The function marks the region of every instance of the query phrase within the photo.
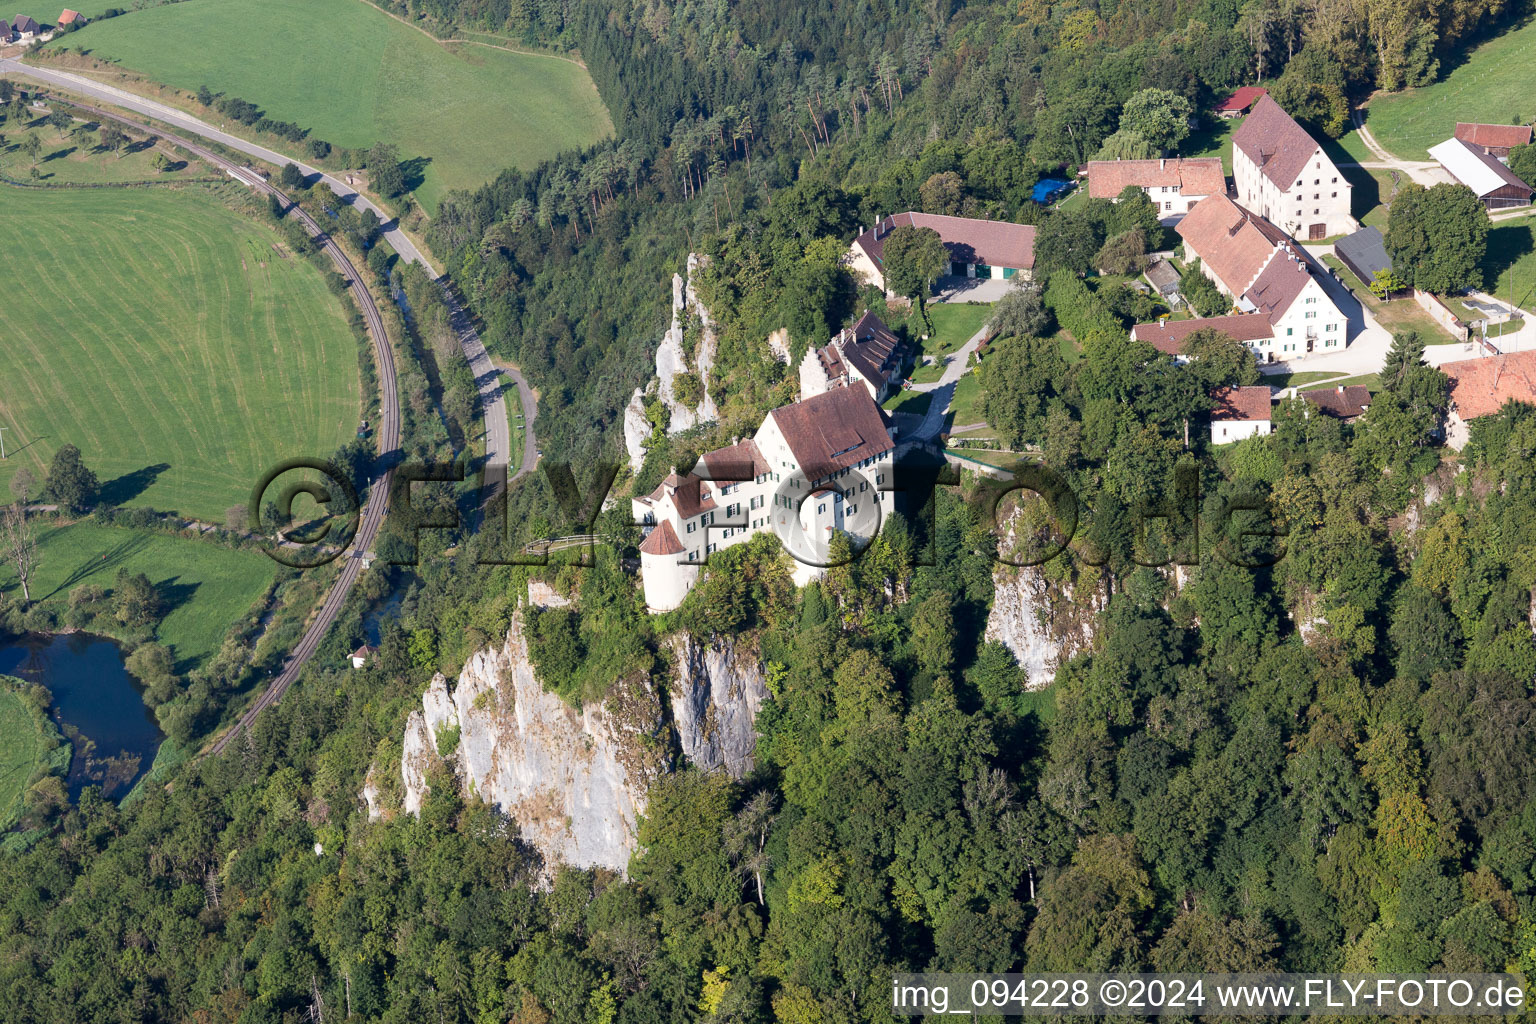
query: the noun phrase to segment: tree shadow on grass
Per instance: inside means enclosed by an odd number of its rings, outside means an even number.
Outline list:
[[[51,161],[63,159],[76,152],[77,146],[68,146],[61,149],[53,151],[43,158],[42,162],[46,163]]]
[[[163,473],[171,468],[166,462],[147,466],[118,477],[103,484],[100,491],[100,499],[103,504],[115,506],[123,504],[143,494]]]
[[[113,573],[131,556],[145,547],[151,541],[147,535],[136,534],[127,538],[108,551],[80,564],[51,591],[38,600],[45,600],[70,589],[92,577],[107,573]]]
[[[1489,231],[1486,253],[1482,265],[1485,289],[1492,293],[1498,286],[1500,277],[1524,257],[1536,249],[1536,229],[1529,220],[1521,223],[1494,224]],[[1536,280],[1514,280],[1516,294],[1512,297],[1515,304],[1529,308],[1527,304],[1536,290]],[[1503,299],[1512,298],[1507,294],[1494,296]]]
[[[415,157],[400,161],[400,167],[407,192],[416,191],[424,182],[425,170],[431,162],[431,157]]]

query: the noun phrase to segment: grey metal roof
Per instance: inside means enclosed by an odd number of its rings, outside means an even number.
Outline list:
[[[1392,263],[1385,249],[1383,236],[1376,227],[1365,226],[1335,243],[1335,251],[1338,256],[1364,284],[1370,285],[1377,270],[1392,270]]]

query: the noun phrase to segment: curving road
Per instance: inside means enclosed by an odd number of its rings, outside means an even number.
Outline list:
[[[399,449],[400,421],[397,380],[392,350],[381,316],[370,292],[341,248],[324,232],[316,221],[266,181],[204,147],[186,139],[94,107],[78,105],[92,115],[151,134],[188,151],[262,193],[274,195],[288,205],[289,211],[319,243],[345,279],[362,313],[373,347],[380,378],[380,416],[377,434],[381,459]],[[373,483],[346,561],[320,609],[270,685],[241,716],[234,726],[211,745],[211,752],[221,752],[249,726],[261,712],[279,700],[312,655],[339,614],[363,566],[363,553],[371,547],[385,516],[391,473],[389,469]]]
[[[477,384],[485,425],[485,460],[493,479],[504,479],[511,454],[511,432],[498,371],[489,358],[473,322],[444,275],[440,275],[395,219],[349,185],[320,170],[278,152],[230,134],[183,111],[75,73],[30,65],[14,59],[0,59],[0,72],[18,74],[140,114],[279,167],[293,162],[305,176],[317,178],[333,191],[342,202],[372,211],[384,226],[383,234],[403,260],[421,265],[440,285],[452,324]],[[524,414],[524,447],[516,479],[533,470],[536,460],[536,443],[532,427],[536,411],[533,393],[517,368],[506,369],[516,386]],[[225,169],[231,166],[227,160],[215,158],[210,161]],[[190,149],[184,141],[157,133]],[[124,121],[137,128],[145,127],[140,123]]]

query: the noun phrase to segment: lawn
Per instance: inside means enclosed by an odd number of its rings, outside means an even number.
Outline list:
[[[886,400],[884,407],[888,412],[897,413],[905,413],[917,415],[925,415],[931,403],[932,396],[931,392],[901,391]]]
[[[1378,97],[1369,104],[1367,125],[1379,143],[1396,157],[1411,160],[1429,160],[1427,149],[1451,137],[1457,122],[1513,123],[1536,116],[1536,96],[1532,89],[1532,67],[1536,62],[1536,21],[1484,43],[1440,81],[1429,86]]]
[[[1371,373],[1338,379],[1330,380],[1325,383],[1310,387],[1301,387],[1300,391],[1326,390],[1356,385],[1365,385],[1373,394],[1380,389],[1378,373]]]
[[[1263,375],[1261,383],[1280,389],[1318,383],[1339,376],[1337,373],[1325,371],[1304,371],[1269,374]]]
[[[1512,221],[1495,222],[1491,227],[1486,255],[1483,263],[1484,290],[1504,301],[1509,301],[1526,310],[1536,311],[1536,216]]]
[[[953,302],[949,303],[932,303],[927,308],[934,332],[923,345],[923,352],[928,355],[937,355],[953,353],[961,347],[986,324],[992,313],[992,303]]]
[[[247,613],[266,590],[279,567],[260,551],[228,549],[203,540],[151,531],[122,529],[81,522],[65,526],[44,525],[39,529],[37,565],[31,587],[33,598],[64,611],[70,590],[86,582],[110,591],[119,568],[146,574],[159,590],[168,611],[160,623],[156,639],[174,649],[180,672],[195,666],[217,651],[227,630]],[[19,590],[11,567],[0,565],[0,592],[12,594]]]
[[[104,499],[119,504],[143,505],[218,522],[232,505],[243,504],[262,473],[284,457],[329,455],[354,435],[361,405],[357,341],[345,319],[343,301],[330,293],[315,267],[286,250],[274,231],[225,207],[207,185],[163,189],[37,190],[0,187],[0,279],[7,282],[0,417],[10,458],[0,463],[0,497],[10,498],[9,479],[23,466],[41,483],[56,447],[72,442],[101,480]]]
[[[25,151],[25,139],[35,135],[39,141],[37,181],[44,184],[158,181],[169,181],[215,175],[213,169],[168,146],[156,146],[147,138],[137,138],[135,143],[114,154],[99,147],[95,133],[99,126],[96,122],[75,121],[69,130],[60,132],[40,117],[35,117],[23,127],[13,120],[7,121],[0,152],[0,168],[7,177],[22,181],[31,181],[32,161]],[[155,167],[156,154],[163,154],[172,163],[164,172]]]
[[[1220,119],[1191,134],[1179,147],[1179,156],[1189,158],[1219,156],[1222,160],[1225,173],[1229,178],[1232,174],[1232,154],[1233,146],[1232,137],[1242,119]]]
[[[1364,307],[1374,316],[1384,329],[1394,333],[1406,330],[1416,330],[1427,344],[1451,344],[1460,341],[1447,331],[1411,298],[1403,297],[1386,302],[1377,298],[1334,255],[1326,254],[1321,257],[1325,264],[1334,269]]]
[[[951,423],[956,424],[966,424],[985,421],[983,397],[978,377],[973,370],[960,378],[956,385],[950,406]]]
[[[65,36],[53,45],[88,49],[91,57],[110,61],[177,88],[194,91],[203,86],[257,103],[271,118],[298,123],[317,137],[344,147],[366,147],[383,140],[398,145],[403,159],[426,159],[415,193],[430,213],[446,190],[477,188],[508,166],[527,169],[566,150],[585,147],[613,133],[611,121],[586,70],[570,60],[476,44],[445,45],[360,0],[188,0],[134,11]]]

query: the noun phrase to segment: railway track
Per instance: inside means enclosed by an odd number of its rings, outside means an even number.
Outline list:
[[[395,364],[383,320],[371,293],[342,249],[317,221],[259,174],[186,137],[73,100],[65,100],[77,109],[156,137],[194,154],[262,194],[275,196],[319,244],[345,279],[362,315],[373,346],[380,387],[380,415],[377,433],[380,463],[400,447],[400,417]],[[363,568],[363,553],[371,549],[384,518],[392,470],[387,469],[374,479],[343,565],[323,603],[276,676],[229,730],[208,746],[209,753],[221,753],[252,726],[261,713],[279,701],[312,656],[335,621]]]

